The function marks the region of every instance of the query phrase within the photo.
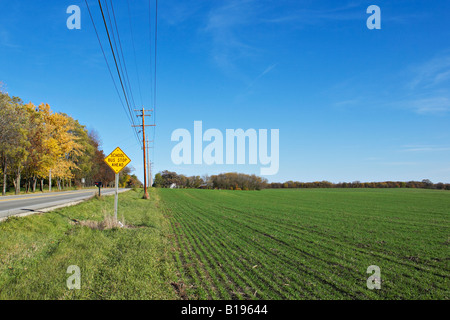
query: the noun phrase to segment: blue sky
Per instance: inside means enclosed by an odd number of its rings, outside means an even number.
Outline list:
[[[193,132],[194,121],[203,121],[204,130],[215,127],[225,133],[225,129],[280,129],[280,168],[277,175],[266,177],[271,181],[348,181],[421,180],[427,178],[435,182],[450,182],[450,29],[448,25],[449,1],[386,1],[202,0],[182,1],[159,1],[157,124],[153,158],[155,172],[167,169],[188,175],[200,175],[234,171],[259,174],[260,165],[173,165],[170,152],[176,144],[170,140],[173,130],[184,128]],[[9,93],[36,104],[47,102],[54,110],[69,114],[100,134],[106,155],[119,145],[130,157],[137,174],[142,179],[142,153],[118,98],[97,41],[84,1],[0,1],[0,78]],[[130,22],[126,1],[114,0],[128,70],[136,104],[152,109],[148,1],[130,0],[131,12],[140,82],[138,82],[130,31]],[[68,30],[66,8],[71,5],[79,5],[82,13],[82,30]],[[366,8],[373,3],[381,8],[381,30],[368,30]],[[90,0],[91,7],[104,47],[108,49],[97,1]]]

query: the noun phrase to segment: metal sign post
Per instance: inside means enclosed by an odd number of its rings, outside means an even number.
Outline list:
[[[114,215],[116,222],[117,220],[118,204],[119,186],[119,175],[120,174],[116,173],[115,178],[115,194],[114,211]]]

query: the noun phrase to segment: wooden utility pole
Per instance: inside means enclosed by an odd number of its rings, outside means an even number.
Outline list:
[[[144,199],[149,199],[149,196],[147,188],[147,166],[146,141],[145,128],[151,126],[156,126],[154,125],[145,125],[145,117],[148,116],[152,116],[150,115],[146,115],[145,112],[146,111],[144,108],[141,110],[136,110],[134,111],[141,112],[143,113],[137,116],[142,118],[142,125],[134,126],[132,127],[142,127],[143,139],[143,153],[144,173]],[[154,111],[152,110],[146,110],[149,111]]]

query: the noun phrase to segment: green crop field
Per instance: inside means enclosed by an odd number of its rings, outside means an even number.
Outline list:
[[[181,297],[191,299],[449,299],[449,278],[450,193],[443,191],[404,189],[304,189],[298,190],[232,191],[202,190],[160,190],[161,199],[160,208],[171,223],[172,254],[176,262],[179,282],[175,286]],[[368,290],[367,285],[367,268],[372,265],[379,266],[381,271],[381,289]]]

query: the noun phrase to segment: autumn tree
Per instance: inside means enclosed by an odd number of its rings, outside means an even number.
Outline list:
[[[16,194],[20,193],[21,181],[21,175],[28,156],[28,152],[27,149],[29,145],[28,139],[28,133],[26,129],[28,121],[26,112],[24,112],[23,102],[17,97],[10,98],[8,94],[0,92],[1,97],[0,100],[0,156],[2,165],[3,179],[3,187],[2,194],[4,195],[6,191],[7,179],[7,174],[11,171]]]
[[[9,180],[14,184],[16,193],[20,193],[21,182],[25,182],[26,191],[36,191],[36,184],[40,179],[40,190],[43,191],[45,178],[51,183],[50,173],[57,181],[58,189],[62,189],[66,185],[71,186],[74,180],[79,185],[82,177],[86,179],[91,186],[98,179],[106,184],[114,182],[114,175],[103,161],[105,156],[100,147],[100,140],[95,132],[88,132],[85,126],[66,114],[53,112],[48,104],[42,104],[37,107],[32,103],[24,104],[21,99],[10,96],[0,88],[0,171],[3,182],[2,194],[5,195]]]

